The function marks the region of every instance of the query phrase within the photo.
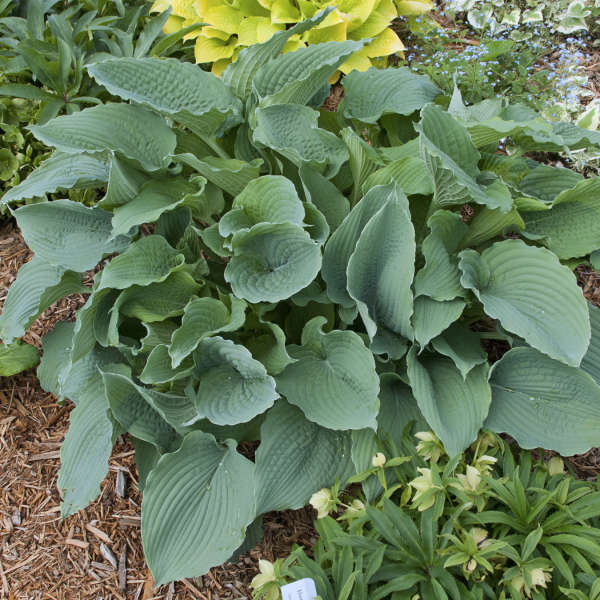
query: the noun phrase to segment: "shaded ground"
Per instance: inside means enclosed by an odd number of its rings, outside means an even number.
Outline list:
[[[143,557],[140,532],[140,498],[132,447],[126,439],[119,439],[111,457],[109,474],[103,483],[100,498],[85,510],[63,521],[60,517],[60,499],[56,484],[59,462],[59,450],[67,429],[71,403],[60,405],[53,396],[39,388],[34,370],[14,377],[0,378],[0,598],[14,600],[43,600],[116,599],[154,600],[197,599],[224,600],[250,598],[248,584],[257,571],[258,558],[274,559],[288,554],[293,543],[313,545],[312,512],[307,509],[265,516],[263,541],[235,564],[214,569],[204,577],[155,590]],[[0,222],[0,306],[19,268],[31,256],[13,222]],[[60,320],[73,319],[75,311],[84,301],[84,296],[76,295],[55,304],[33,325],[25,340],[41,348],[41,337]],[[123,498],[116,493],[117,477],[125,482]]]

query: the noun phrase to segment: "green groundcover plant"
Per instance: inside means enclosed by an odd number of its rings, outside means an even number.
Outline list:
[[[419,432],[418,455],[413,444],[395,428],[386,429],[387,442],[380,445],[408,454],[386,461],[382,452],[373,456],[375,466],[350,480],[363,482],[364,494],[354,488],[354,494],[340,493],[339,485],[316,493],[310,501],[320,512],[315,524],[319,537],[309,557],[303,548],[295,548],[287,559],[259,562],[261,572],[253,579],[254,599],[279,600],[279,586],[308,576],[315,581],[320,600],[403,600],[432,599],[474,600],[565,599],[587,600],[600,598],[600,578],[596,577],[600,559],[598,520],[600,513],[600,494],[597,483],[582,482],[564,473],[564,462],[556,456],[545,463],[533,458],[530,452],[520,451],[516,463],[510,448],[501,440],[485,432],[465,455],[450,460],[433,432]],[[336,520],[327,514],[337,513]]]
[[[499,141],[509,136],[523,151],[560,151],[600,145],[600,135],[568,123],[549,123],[529,108],[492,101],[466,107],[457,92],[450,100],[426,78],[402,69],[356,71],[343,78],[345,97],[336,113],[317,109],[329,92],[328,79],[363,42],[329,42],[281,55],[287,40],[321,22],[326,11],[243,51],[220,79],[190,63],[149,57],[113,58],[88,66],[89,76],[125,102],[102,104],[31,127],[33,134],[56,152],[2,200],[8,203],[76,187],[106,189],[94,208],[64,199],[25,205],[13,213],[35,258],[23,266],[8,293],[0,320],[0,335],[7,346],[19,338],[37,315],[56,299],[75,292],[90,294],[74,323],[61,323],[46,339],[38,374],[43,388],[76,404],[62,449],[59,480],[65,517],[97,498],[115,437],[127,431],[135,446],[143,494],[142,534],[146,557],[157,583],[202,574],[255,541],[264,512],[304,506],[314,491],[361,470],[361,446],[384,422],[422,416],[453,456],[474,442],[481,427],[508,432],[525,448],[542,446],[569,455],[600,444],[600,310],[587,304],[570,268],[600,249],[600,182],[520,156],[496,153]],[[496,338],[512,348],[491,368],[480,341]],[[253,461],[238,452],[239,442],[261,440]],[[81,275],[100,264],[92,289],[82,286]]]

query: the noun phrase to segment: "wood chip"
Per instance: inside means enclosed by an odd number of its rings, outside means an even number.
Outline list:
[[[89,547],[89,543],[78,539],[72,538],[67,538],[64,543],[70,545],[84,549],[86,549]]]
[[[33,455],[29,457],[29,461],[38,461],[43,460],[60,459],[60,450],[54,450],[56,451],[51,451]]]
[[[100,551],[103,557],[112,565],[115,570],[118,568],[118,564],[116,558],[110,548],[105,544],[101,543],[100,547]]]
[[[96,537],[103,542],[107,544],[111,544],[112,542],[108,535],[101,530],[88,523],[85,527],[88,532],[92,533]]]
[[[126,591],[127,583],[126,563],[127,559],[127,545],[123,544],[119,559],[118,572],[118,586],[120,591]]]
[[[194,596],[195,597],[201,600],[208,600],[206,596],[199,591],[189,580],[183,578],[182,582],[185,587],[189,590],[191,591]]]
[[[115,490],[118,496],[122,498],[126,497],[125,496],[126,484],[126,477],[125,473],[122,469],[118,469],[116,479]]]
[[[11,518],[12,524],[15,526],[20,526],[22,521],[21,514],[20,510],[16,510],[12,513]]]
[[[0,562],[0,579],[2,583],[2,597],[7,596],[10,592],[9,584],[8,583],[2,564],[1,560]]]
[[[169,585],[167,593],[165,597],[165,600],[173,600],[175,591],[174,584],[172,581]]]

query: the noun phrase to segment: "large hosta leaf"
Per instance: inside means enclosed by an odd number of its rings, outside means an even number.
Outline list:
[[[80,275],[49,264],[36,255],[31,261],[23,265],[19,271],[16,279],[9,289],[5,299],[0,317],[0,338],[7,344],[11,344],[14,339],[23,336],[26,330],[37,317],[54,302],[61,298],[74,293],[81,293],[87,290],[82,284]]]
[[[62,189],[99,187],[108,181],[109,171],[109,160],[103,155],[71,154],[56,152],[27,177],[25,181],[7,191],[0,200],[0,205],[23,199],[43,197],[47,194],[55,192]]]
[[[204,338],[219,332],[235,331],[241,327],[245,320],[246,303],[233,296],[229,296],[229,307],[221,301],[210,297],[192,299],[185,308],[181,326],[172,335],[169,351],[172,361],[173,367],[177,367],[183,359],[190,355]]]
[[[254,131],[254,140],[259,143],[280,153],[298,167],[305,165],[315,169],[329,178],[334,176],[339,170],[341,166],[349,157],[347,147],[341,139],[331,132],[318,127],[318,112],[306,106],[282,104],[270,106],[256,110],[255,114],[256,124]]]
[[[588,306],[592,333],[590,343],[587,351],[581,363],[581,368],[592,376],[596,382],[600,385],[600,309],[588,302]]]
[[[253,89],[257,95],[262,105],[291,103],[298,104],[307,104],[323,86],[327,84],[328,79],[349,56],[363,47],[365,41],[357,41],[347,40],[343,42],[329,42],[311,45],[293,52],[282,54],[259,68],[253,80]]]
[[[94,268],[104,255],[122,251],[130,240],[123,235],[111,240],[111,214],[99,208],[88,208],[79,203],[68,200],[58,200],[51,202],[27,205],[14,212],[17,222],[30,249],[47,263],[80,272]]]
[[[345,76],[343,82],[345,93],[343,103],[343,112],[345,117],[362,121],[368,123],[375,123],[385,114],[394,114],[409,115],[433,100],[441,91],[426,77],[412,73],[408,68],[387,69],[383,70],[372,68],[364,72],[354,71]]]
[[[194,399],[198,413],[218,425],[233,425],[247,422],[271,407],[279,396],[275,389],[275,380],[267,374],[265,367],[255,359],[245,347],[216,336],[201,340],[194,356],[195,364],[195,373],[198,380],[198,384]]]
[[[64,396],[77,403],[70,415],[69,429],[61,448],[61,467],[59,472],[57,485],[62,494],[61,511],[64,518],[87,506],[100,492],[100,485],[108,471],[108,462],[115,436],[119,433],[109,414],[109,406],[105,394],[102,376],[99,369],[108,363],[118,360],[118,354],[101,350],[93,350],[80,360],[74,363],[63,376],[64,381],[61,387]]]
[[[254,225],[261,222],[272,223],[292,223],[301,227],[305,214],[305,210],[292,182],[284,177],[268,175],[252,180],[234,200],[231,211],[225,214],[219,222],[219,232],[224,238],[242,229],[249,229]]]
[[[437,105],[428,105],[421,111],[422,121],[415,126],[420,135],[421,153],[434,180],[434,198],[441,207],[451,206],[471,202],[487,206],[492,209],[498,208],[507,213],[512,207],[512,199],[509,189],[500,179],[493,179],[480,184],[480,174],[477,164],[481,156],[472,141],[467,130],[448,113]]]
[[[465,380],[451,360],[432,356],[418,357],[414,345],[407,357],[408,374],[413,392],[422,413],[430,426],[441,440],[450,456],[458,454],[474,441],[488,413],[491,399],[491,392],[487,379],[488,365],[480,365],[472,369]]]
[[[464,287],[471,289],[483,304],[485,312],[490,316],[499,320],[504,328],[522,337],[532,346],[554,358],[573,366],[578,366],[586,352],[590,338],[590,324],[586,302],[573,274],[567,267],[561,265],[555,255],[545,249],[528,246],[521,240],[506,240],[495,244],[480,254],[472,250],[464,250],[460,255],[461,282]]]
[[[561,259],[584,256],[600,247],[600,178],[586,179],[572,189],[562,192],[555,200],[550,210],[544,210],[522,213],[527,232],[544,237],[544,244]]]
[[[245,529],[255,518],[254,484],[254,464],[236,452],[236,443],[229,439],[225,445],[218,444],[213,436],[199,431],[187,434],[178,452],[163,455],[147,478],[142,505],[142,536],[146,558],[157,586],[176,579],[202,575],[211,568],[226,561],[243,541]]]
[[[186,195],[196,191],[182,179],[168,180],[151,181],[142,187],[135,197],[125,204],[114,209],[112,219],[112,236],[114,237],[125,234],[133,228],[144,223],[152,223],[157,221],[161,215],[174,210],[185,202]]]
[[[89,73],[112,94],[139,104],[145,105],[172,118],[193,131],[206,135],[212,135],[226,125],[231,127],[241,120],[242,103],[222,81],[211,73],[202,70],[199,66],[173,59],[141,58],[122,57],[98,62],[88,67]]]
[[[420,296],[415,299],[413,321],[415,338],[421,346],[423,348],[434,338],[441,334],[453,323],[458,320],[466,305],[465,301],[461,299],[457,299],[448,301],[438,301],[426,296]]]
[[[349,294],[356,302],[370,337],[374,337],[378,326],[408,338],[412,338],[412,328],[410,320],[413,310],[413,300],[411,287],[414,274],[415,247],[415,236],[406,196],[394,186],[387,202],[368,222],[360,235],[354,251],[349,260],[347,270],[347,286]]]
[[[233,256],[227,266],[225,272],[225,278],[231,285],[235,295],[250,302],[275,302],[288,298],[308,285],[318,274],[321,264],[321,255],[319,247],[310,237],[308,233],[297,226],[289,223],[277,224],[262,223],[254,226],[250,231],[237,234],[233,239]]]
[[[437,352],[452,359],[464,378],[465,378],[472,368],[487,361],[487,355],[482,346],[478,335],[474,332],[465,324],[461,322],[456,322],[447,329],[438,337],[432,340],[432,345]]]
[[[7,377],[17,374],[23,371],[34,367],[38,364],[40,357],[39,352],[35,346],[17,341],[7,346],[0,342],[0,376]]]
[[[432,179],[424,161],[420,157],[414,156],[407,156],[392,162],[386,166],[375,171],[366,178],[362,187],[364,193],[377,185],[384,185],[389,183],[394,180],[398,186],[407,196],[415,194],[426,195],[431,195],[434,191]]]
[[[134,243],[122,254],[114,258],[103,270],[98,290],[103,288],[124,289],[134,285],[144,286],[156,282],[164,281],[173,271],[181,269],[184,264],[184,256],[172,248],[162,236],[153,235],[140,238]]]
[[[291,403],[300,407],[308,419],[324,427],[338,430],[371,428],[376,429],[379,384],[372,353],[364,345],[360,337],[352,331],[334,331],[324,334],[321,329],[326,321],[325,317],[316,317],[306,324],[302,336],[302,346],[289,346],[288,350],[296,361],[290,364],[277,377],[277,388]]]
[[[166,167],[175,149],[176,139],[174,132],[167,126],[163,118],[150,111],[128,104],[122,103],[101,105],[68,115],[58,117],[43,125],[36,125],[29,127],[34,135],[45,144],[55,147],[60,151],[71,154],[79,154],[83,152],[101,152],[107,150],[114,151],[138,162],[147,170],[151,171]]]
[[[525,229],[525,224],[519,212],[514,208],[507,213],[503,213],[500,209],[490,209],[484,206],[469,223],[467,232],[461,241],[459,247],[463,248],[476,246],[501,234],[508,228]]]
[[[493,366],[490,376],[493,398],[486,426],[495,431],[508,433],[524,448],[535,448],[540,447],[554,450],[563,455],[572,455],[586,452],[591,447],[600,445],[600,387],[589,375],[580,369],[563,364],[531,348],[522,347],[511,350]]]
[[[152,406],[147,402],[129,376],[121,373],[104,372],[102,373],[106,396],[112,413],[123,429],[135,437],[152,444],[162,451],[168,451],[177,443],[178,437],[174,430]]]
[[[270,410],[261,428],[261,443],[256,453],[256,480],[257,514],[275,510],[296,509],[305,506],[311,495],[323,487],[332,485],[337,478],[343,482],[352,474],[351,449],[351,439],[348,432],[339,432],[324,428],[307,420],[299,409],[288,404],[284,401],[279,401],[274,408]]]
[[[347,290],[347,276],[346,271],[350,257],[354,251],[358,240],[364,228],[369,221],[396,193],[393,185],[377,186],[368,192],[343,221],[336,231],[332,234],[325,247],[323,258],[322,276],[327,285],[327,294],[332,301],[345,307],[352,307],[354,303]]]
[[[467,230],[466,224],[462,222],[460,215],[449,211],[441,210],[433,214],[427,221],[431,231],[422,244],[422,252],[427,264],[415,275],[415,288],[416,296],[424,295],[439,301],[448,301],[465,294],[460,282],[460,274],[456,254],[460,241],[464,236]]]
[[[307,201],[315,205],[325,217],[332,233],[336,230],[348,213],[350,209],[350,205],[348,200],[332,182],[313,169],[304,166],[300,168],[299,173],[304,191]]]
[[[570,169],[552,167],[541,164],[527,174],[520,182],[519,189],[523,193],[537,198],[548,204],[552,203],[557,196],[562,192],[573,188],[585,178],[582,175]]]

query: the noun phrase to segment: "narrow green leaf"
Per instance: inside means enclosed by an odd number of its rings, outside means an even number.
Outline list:
[[[35,346],[17,341],[7,346],[3,343],[0,343],[0,376],[5,377],[9,377],[36,366],[39,362],[40,358],[39,352]]]

